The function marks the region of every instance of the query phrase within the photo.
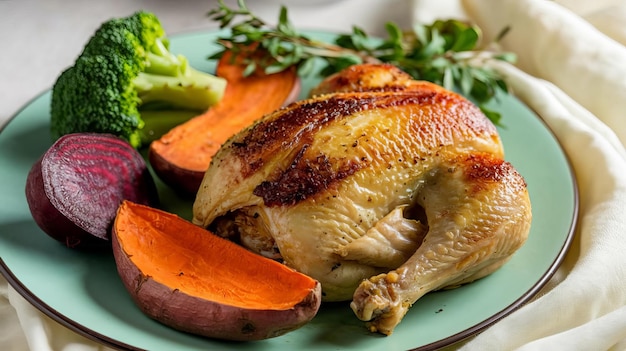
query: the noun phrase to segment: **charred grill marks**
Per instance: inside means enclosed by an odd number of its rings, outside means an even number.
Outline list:
[[[262,197],[266,206],[271,206],[292,205],[328,188],[334,182],[345,178],[354,173],[364,165],[364,163],[346,162],[335,162],[341,165],[338,170],[333,170],[333,161],[325,155],[319,155],[313,159],[309,159],[304,157],[305,152],[309,146],[307,143],[299,152],[290,166],[278,176],[276,180],[263,182],[254,189],[253,194]]]
[[[286,168],[270,176],[254,188],[254,195],[262,197],[266,206],[292,205],[328,188],[333,184],[355,173],[369,164],[367,159],[356,160],[331,158],[323,154],[313,154],[307,151],[315,138],[316,133],[328,124],[363,111],[413,105],[419,106],[449,104],[454,97],[432,91],[407,91],[403,92],[338,93],[319,99],[314,99],[292,105],[276,112],[274,116],[269,116],[253,126],[237,140],[230,143],[234,153],[241,161],[243,177],[248,177],[264,166],[265,162],[282,149],[299,149]],[[352,147],[361,147],[357,144]]]
[[[367,94],[339,93],[329,98],[311,100],[301,103],[297,103],[286,108],[275,112],[276,118],[270,116],[253,126],[238,140],[233,140],[230,146],[235,154],[240,158],[244,167],[243,174],[246,177],[256,171],[264,165],[264,160],[272,155],[274,151],[284,148],[288,148],[303,141],[312,140],[315,133],[325,125],[334,121],[359,112],[379,108],[384,108],[414,104],[433,104],[440,95],[434,92],[426,92],[386,93],[368,93]]]

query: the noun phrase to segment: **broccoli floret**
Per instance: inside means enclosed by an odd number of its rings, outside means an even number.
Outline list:
[[[220,100],[227,84],[224,79],[193,69],[184,56],[171,54],[168,40],[158,18],[152,13],[141,11],[128,17],[110,20],[102,24],[86,44],[82,52],[71,67],[62,72],[53,86],[51,105],[51,134],[55,139],[65,134],[77,132],[95,132],[110,133],[123,137],[137,148],[148,143],[152,138],[146,131],[152,117],[162,119],[170,115],[177,124],[182,116],[187,118],[194,113],[208,109]],[[162,120],[155,123],[162,126]]]

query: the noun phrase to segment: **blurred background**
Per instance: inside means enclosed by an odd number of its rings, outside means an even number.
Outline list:
[[[157,13],[169,35],[182,32],[215,29],[218,25],[207,17],[207,13],[218,5],[216,0],[182,0],[178,1],[158,0],[110,0],[100,1],[78,0],[0,0],[0,42],[2,53],[0,60],[0,126],[35,96],[50,88],[62,70],[72,64],[95,29],[104,21],[112,17],[126,16],[137,10],[142,9]],[[281,4],[287,4],[289,17],[299,29],[320,29],[332,31],[350,31],[353,24],[363,28],[373,35],[384,33],[384,22],[392,21],[406,26],[410,25],[412,13],[410,0],[260,0],[247,0],[248,7],[269,23],[276,23]],[[225,0],[232,7],[237,5],[237,0]]]

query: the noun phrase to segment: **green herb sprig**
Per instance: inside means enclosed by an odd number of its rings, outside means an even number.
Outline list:
[[[289,20],[287,8],[282,5],[276,26],[271,26],[255,15],[246,5],[244,0],[238,0],[238,8],[229,8],[222,0],[218,0],[218,7],[209,12],[209,17],[220,23],[220,28],[230,28],[229,36],[219,38],[217,42],[224,48],[210,58],[219,58],[226,50],[236,52],[243,51],[257,44],[263,51],[256,50],[257,55],[246,55],[244,62],[247,66],[244,74],[250,74],[259,68],[268,73],[274,73],[295,66],[301,76],[311,75],[320,60],[323,64],[319,73],[323,78],[351,65],[369,62],[381,62],[393,64],[417,79],[429,81],[450,89],[458,89],[462,94],[475,101],[488,118],[496,125],[500,125],[501,116],[499,112],[488,109],[484,106],[497,96],[498,92],[508,93],[508,88],[502,77],[484,63],[493,60],[515,62],[515,54],[477,49],[481,38],[480,28],[457,20],[438,20],[429,25],[417,25],[409,30],[402,30],[397,24],[390,22],[386,24],[387,38],[383,39],[369,37],[365,31],[354,25],[351,33],[338,35],[333,43],[319,42],[298,31]],[[506,34],[504,30],[498,38]],[[258,52],[266,53],[259,57]]]

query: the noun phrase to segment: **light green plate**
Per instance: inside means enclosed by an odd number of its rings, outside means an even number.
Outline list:
[[[504,267],[486,278],[454,290],[430,293],[418,301],[392,335],[387,337],[369,333],[345,303],[325,304],[312,322],[298,330],[274,339],[250,343],[216,341],[176,331],[146,317],[133,303],[118,277],[112,254],[88,254],[68,249],[45,235],[32,220],[24,195],[25,181],[30,167],[51,144],[48,127],[50,93],[46,92],[36,98],[19,112],[0,134],[0,269],[12,286],[41,311],[72,330],[110,346],[123,349],[169,350],[224,350],[229,349],[252,350],[380,350],[435,349],[458,341],[484,329],[529,300],[547,281],[560,263],[572,239],[578,206],[576,183],[565,155],[552,134],[532,112],[512,96],[503,96],[495,107],[502,112],[506,128],[500,130],[507,157],[527,180],[534,216],[529,240]],[[172,51],[185,54],[196,68],[212,72],[215,66],[205,58],[216,49],[214,32],[183,34],[172,38]],[[191,212],[191,202],[178,197],[160,183],[160,194],[166,208],[187,218]],[[305,80],[303,92],[315,84],[315,80]],[[318,38],[329,39],[332,35],[317,33]]]

